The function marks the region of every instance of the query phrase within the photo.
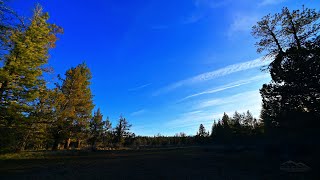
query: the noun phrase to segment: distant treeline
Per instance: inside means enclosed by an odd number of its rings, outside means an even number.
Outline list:
[[[245,113],[241,113],[235,112],[231,119],[225,112],[221,120],[217,120],[213,122],[211,133],[205,129],[204,125],[200,124],[198,132],[195,136],[188,136],[183,132],[178,133],[173,136],[163,136],[159,134],[155,136],[151,137],[146,137],[138,136],[133,138],[132,143],[127,145],[138,148],[149,147],[158,147],[181,146],[187,146],[207,144],[218,143],[232,143],[244,139],[249,139],[261,137],[263,133],[263,125],[260,121],[253,117],[249,110]]]
[[[124,117],[120,117],[118,122],[113,128],[108,118],[104,119],[99,109],[93,113],[94,106],[90,86],[91,74],[90,70],[84,63],[67,70],[64,77],[60,77],[54,88],[49,88],[43,74],[53,70],[47,66],[50,48],[54,48],[59,34],[63,33],[63,28],[48,22],[49,16],[40,5],[36,5],[31,18],[21,17],[4,2],[0,0],[0,148],[2,152],[30,149],[50,149],[54,150],[86,147],[92,149],[117,148],[125,146],[138,148],[147,147],[190,145],[213,143],[230,143],[248,140],[264,140],[268,143],[296,142],[315,143],[319,134],[320,110],[320,39],[320,13],[313,9],[304,8],[300,10],[291,11],[284,7],[280,13],[263,17],[252,29],[252,35],[258,39],[257,45],[257,51],[266,53],[265,58],[270,59],[271,63],[264,70],[270,73],[272,81],[263,85],[260,91],[262,98],[262,107],[261,116],[257,119],[252,117],[251,112],[241,113],[235,112],[231,118],[225,113],[221,120],[214,121],[211,132],[207,131],[201,123],[197,136],[187,136],[184,132],[171,137],[160,136],[148,137],[137,136],[129,131],[131,126]]]

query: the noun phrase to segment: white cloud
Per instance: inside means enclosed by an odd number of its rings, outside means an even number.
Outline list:
[[[200,112],[194,113],[186,112],[188,113],[183,113],[177,118],[166,123],[166,126],[175,128],[179,128],[192,127],[192,126],[196,127],[202,123],[203,124],[213,123],[213,119],[219,118],[221,114],[215,114],[209,111],[204,112],[200,111],[202,112],[198,111]]]
[[[232,36],[236,33],[243,32],[249,32],[253,26],[259,19],[260,18],[256,15],[237,15],[233,20],[233,21],[230,26],[228,32],[228,36]]]
[[[149,84],[146,84],[136,87],[130,89],[127,91],[136,91],[151,85],[151,83],[147,83]]]
[[[195,11],[191,13],[191,15],[186,17],[182,22],[182,24],[190,24],[195,23],[206,17],[212,10],[213,9],[219,8],[225,6],[231,2],[230,0],[194,0],[194,6],[196,7]]]
[[[194,14],[186,18],[182,21],[182,24],[190,24],[195,23],[199,21],[206,16],[204,15],[206,14],[200,13],[202,14]]]
[[[195,97],[207,94],[211,94],[222,91],[233,88],[247,84],[260,80],[264,79],[270,76],[268,74],[264,74],[262,75],[254,76],[254,77],[247,79],[237,81],[221,86],[213,88],[210,89],[202,92],[193,94],[185,97],[179,101],[182,101]]]
[[[238,33],[246,33],[250,32],[252,28],[260,19],[263,14],[260,14],[260,13],[256,11],[257,12],[250,11],[246,11],[246,12],[235,14],[232,22],[229,27],[228,32],[227,30],[227,35],[230,37],[237,34]],[[279,4],[284,2],[287,0],[260,0],[256,2],[251,2],[252,6],[257,6],[261,8],[265,8],[263,6]]]
[[[156,30],[168,29],[170,27],[167,25],[154,25],[150,28]]]
[[[287,0],[262,0],[262,2],[258,5],[263,6],[270,5],[279,4],[284,2]]]
[[[146,112],[146,110],[144,109],[142,109],[131,113],[130,116],[137,116],[142,114]]]
[[[166,125],[169,129],[170,127],[177,128],[194,128],[196,131],[198,127],[202,122],[206,127],[208,131],[211,126],[214,121],[222,118],[224,112],[232,116],[235,111],[242,112],[246,112],[248,109],[252,113],[254,117],[259,117],[261,108],[261,98],[258,90],[252,90],[254,91],[249,91],[241,93],[227,97],[214,99],[208,99],[198,103],[194,107],[192,111],[180,114],[178,117],[166,123]]]
[[[218,77],[224,76],[241,71],[242,71],[259,67],[266,65],[270,63],[269,60],[262,60],[262,58],[259,58],[254,60],[230,65],[220,69],[208,72],[189,78],[181,81],[179,81],[161,89],[153,93],[154,96],[171,91],[179,87],[187,85],[190,85],[206,81],[211,80]]]
[[[195,0],[194,3],[196,7],[202,7],[213,8],[217,8],[222,7],[230,3],[232,1],[228,0]]]
[[[210,107],[219,106],[227,104],[236,104],[237,106],[243,104],[251,103],[252,101],[256,102],[261,100],[260,95],[258,90],[252,90],[254,91],[249,91],[233,95],[228,97],[220,98],[207,99],[195,105],[194,108],[195,110],[200,109],[202,109]]]

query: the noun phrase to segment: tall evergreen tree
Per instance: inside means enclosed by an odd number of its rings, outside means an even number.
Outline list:
[[[240,112],[235,111],[235,112],[232,119],[233,132],[235,135],[239,135],[241,131],[242,126],[241,125],[243,119],[242,114],[238,113]]]
[[[215,120],[214,123],[213,123],[210,136],[213,138],[217,136],[217,124]]]
[[[229,116],[225,113],[224,112],[222,119],[223,126],[225,129],[229,129],[230,127],[230,120]]]
[[[320,28],[320,13],[313,9],[304,8],[301,10],[295,10],[291,11],[287,8],[283,8],[281,13],[276,14],[273,16],[268,15],[259,21],[257,25],[253,27],[253,34],[260,40],[258,44],[258,51],[261,49],[265,50],[267,54],[273,54],[269,69],[273,81],[268,84],[264,84],[260,92],[262,96],[263,104],[263,109],[261,114],[266,130],[267,134],[273,133],[275,129],[282,128],[287,129],[296,123],[294,119],[290,116],[295,113],[297,117],[307,117],[310,115],[301,115],[304,113],[313,114],[313,119],[319,118],[320,90],[320,77],[318,72],[320,71],[320,63],[319,59],[320,51],[320,40],[319,36]],[[264,22],[269,23],[278,22],[271,31],[260,25]],[[268,32],[276,32],[272,38],[268,38],[265,34]],[[277,49],[271,50],[270,45],[275,46],[280,44]],[[300,126],[308,123],[300,123]],[[259,43],[264,41],[269,43]],[[279,132],[284,132],[284,130],[279,130]]]
[[[224,140],[228,141],[231,140],[232,132],[232,127],[230,125],[230,119],[229,117],[225,112],[222,118],[223,136],[222,134]]]
[[[7,34],[5,42],[10,48],[2,60],[3,60],[2,67],[0,67],[0,121],[1,126],[7,128],[5,131],[10,131],[16,135],[17,145],[17,149],[23,149],[24,141],[27,130],[34,122],[30,115],[35,109],[35,104],[36,104],[41,92],[45,89],[45,82],[43,78],[43,66],[47,63],[49,55],[48,54],[49,49],[54,47],[57,39],[56,34],[62,31],[56,25],[48,23],[49,15],[43,12],[41,6],[38,5],[35,9],[30,22],[25,24],[24,28],[16,28],[6,31]]]
[[[89,68],[83,63],[74,68],[67,70],[65,79],[63,80],[61,88],[61,92],[64,97],[63,105],[60,116],[60,121],[64,122],[67,137],[65,141],[65,148],[68,149],[69,147],[71,138],[74,138],[77,142],[77,147],[80,147],[81,140],[84,138],[84,133],[88,127],[90,118],[91,118],[91,113],[94,106],[92,100],[93,97],[91,93],[90,86],[91,73]]]
[[[89,68],[85,64],[81,64],[76,67],[69,69],[65,74],[65,79],[62,80],[62,85],[57,87],[56,92],[57,102],[59,102],[58,107],[56,113],[56,119],[54,129],[53,131],[55,139],[55,145],[53,149],[56,149],[59,142],[63,137],[65,140],[65,148],[68,149],[70,144],[71,138],[74,138],[77,142],[77,147],[79,147],[82,139],[84,138],[85,132],[88,128],[92,110],[94,106],[93,104],[91,91],[90,86],[91,73]]]

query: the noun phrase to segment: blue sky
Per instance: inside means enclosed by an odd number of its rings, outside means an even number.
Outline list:
[[[173,135],[179,132],[185,132],[190,135],[195,134],[201,122],[209,131],[214,119],[220,118],[225,111],[231,115],[235,110],[241,111],[251,110],[255,117],[259,117],[261,106],[261,100],[259,90],[262,84],[270,81],[270,76],[260,71],[261,67],[269,62],[261,60],[262,54],[257,54],[254,44],[256,40],[250,34],[251,27],[263,16],[269,13],[279,12],[284,5],[292,9],[302,8],[303,3],[306,7],[313,8],[320,7],[320,2],[313,0],[201,0],[94,0],[42,0],[36,1],[12,0],[10,5],[22,15],[31,15],[33,7],[38,1],[50,15],[50,21],[64,27],[64,34],[60,36],[56,48],[50,52],[51,57],[49,63],[56,71],[48,75],[49,85],[57,81],[56,74],[63,74],[69,68],[83,62],[87,63],[93,74],[91,89],[94,95],[94,104],[101,109],[105,117],[109,116],[114,126],[122,113],[133,125],[132,131],[139,135],[154,135],[159,133],[163,135]]]

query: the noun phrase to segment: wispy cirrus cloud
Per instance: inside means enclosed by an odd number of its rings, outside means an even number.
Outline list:
[[[185,97],[180,100],[179,102],[195,97],[207,94],[211,94],[223,91],[229,89],[237,87],[251,83],[257,81],[264,79],[265,79],[270,76],[268,74],[264,74],[262,75],[254,76],[254,77],[237,81],[221,86],[209,89],[210,90],[202,91],[203,92],[193,94]]]
[[[229,4],[232,1],[230,0],[194,0],[194,3],[196,7],[202,7],[213,8],[217,8],[222,7]]]
[[[261,98],[258,90],[253,90],[244,92],[234,95],[221,98],[207,99],[196,103],[190,112],[181,113],[178,117],[166,123],[166,126],[171,127],[180,128],[184,128],[193,127],[195,131],[196,131],[200,123],[204,124],[207,128],[211,126],[214,120],[221,119],[224,112],[232,116],[235,111],[242,112],[246,112],[248,109],[255,116],[253,117],[258,117],[260,113],[261,107],[260,102],[261,104]]]
[[[170,127],[181,128],[192,127],[192,126],[197,128],[200,124],[204,124],[213,123],[213,120],[218,118],[224,114],[215,114],[209,111],[195,111],[193,112],[188,112],[180,114],[178,118],[172,120],[167,122],[165,125],[170,128]]]
[[[201,13],[197,14],[192,14],[192,15],[187,17],[182,20],[182,24],[190,24],[195,23],[199,21],[205,17],[205,14],[204,13]]]
[[[259,20],[259,16],[255,14],[248,15],[240,14],[234,17],[233,21],[230,25],[228,32],[227,31],[229,37],[231,37],[234,35],[239,33],[240,32],[249,32],[255,23]]]
[[[258,58],[258,59],[253,60],[235,64],[227,66],[223,68],[216,70],[204,73],[184,80],[182,80],[172,84],[160,89],[152,94],[155,96],[160,95],[160,94],[169,92],[175,89],[183,86],[190,85],[206,81],[211,80],[215,78],[228,75],[234,73],[242,71],[260,67],[264,66],[270,63],[270,61],[266,59],[262,60],[262,58]]]
[[[151,29],[156,30],[168,29],[169,27],[169,25],[153,25],[151,28]]]
[[[130,116],[136,116],[144,114],[146,111],[145,109],[142,109],[131,113]]]
[[[262,6],[270,5],[279,4],[284,2],[287,0],[262,0],[259,5]]]
[[[228,5],[231,1],[229,0],[194,0],[195,11],[191,13],[191,15],[186,17],[182,20],[182,24],[190,24],[195,23],[201,20],[207,16],[212,10],[213,9],[219,8]]]
[[[151,83],[149,83],[139,86],[129,89],[127,90],[130,91],[136,91],[144,88],[151,85]]]
[[[196,110],[198,110],[210,107],[220,106],[228,104],[234,105],[235,104],[239,105],[240,104],[247,104],[247,103],[252,101],[256,102],[260,102],[261,100],[261,98],[258,90],[251,90],[253,91],[249,91],[236,94],[228,97],[218,98],[206,99],[194,105],[193,109]]]
[[[254,25],[258,22],[263,15],[258,11],[243,11],[242,13],[238,13],[234,14],[232,22],[230,24],[229,28],[227,32],[227,36],[230,37],[238,36],[240,32],[241,33],[249,33]],[[273,5],[274,5],[286,2],[288,0],[257,0],[256,2],[252,2],[252,4],[261,8],[264,8],[264,6]]]

